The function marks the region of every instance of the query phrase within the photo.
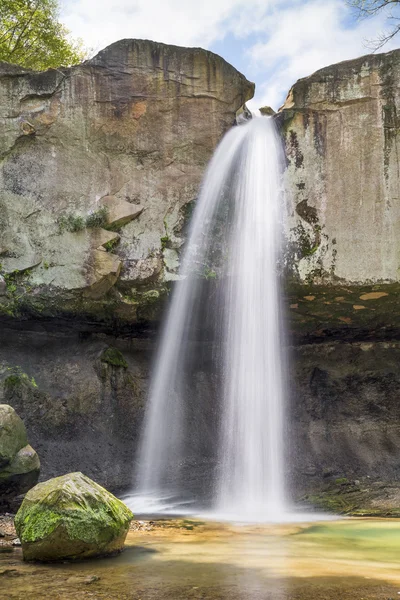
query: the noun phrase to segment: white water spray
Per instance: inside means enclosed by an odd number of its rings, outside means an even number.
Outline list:
[[[278,520],[285,510],[283,463],[283,423],[284,401],[279,281],[276,270],[280,255],[284,195],[282,186],[283,156],[281,144],[272,119],[257,118],[228,132],[217,149],[208,167],[193,217],[180,273],[181,279],[176,285],[164,329],[152,379],[139,457],[137,493],[129,502],[136,512],[162,512],[171,507],[180,513],[186,498],[187,469],[185,462],[188,456],[195,457],[200,424],[192,422],[189,407],[192,401],[190,375],[185,367],[191,354],[190,343],[201,324],[203,278],[198,275],[208,267],[210,248],[214,243],[216,222],[223,206],[229,206],[223,233],[223,256],[218,269],[218,283],[222,299],[215,308],[214,338],[218,351],[213,353],[215,371],[220,370],[220,410],[217,458],[218,462],[213,489],[212,506],[219,514],[243,520]],[[207,479],[215,476],[210,471]]]

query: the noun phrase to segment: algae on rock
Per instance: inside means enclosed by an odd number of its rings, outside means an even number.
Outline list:
[[[75,472],[39,484],[28,492],[15,518],[15,526],[22,545],[24,560],[52,561],[67,559],[74,559],[111,554],[122,550],[133,514],[123,503],[106,490],[81,473]]]

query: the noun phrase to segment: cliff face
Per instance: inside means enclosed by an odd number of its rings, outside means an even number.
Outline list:
[[[114,490],[129,487],[145,401],[154,342],[137,324],[157,321],[169,283],[175,278],[187,221],[207,162],[224,131],[233,124],[236,110],[252,95],[253,86],[222,59],[203,50],[177,48],[151,42],[128,40],[111,45],[89,62],[70,69],[35,74],[9,65],[0,66],[0,236],[0,312],[3,326],[0,332],[0,401],[12,405],[25,421],[30,437],[42,460],[42,478],[80,470]],[[398,424],[400,301],[400,182],[399,178],[400,50],[331,66],[295,83],[278,118],[286,144],[288,203],[286,268],[288,318],[293,344],[288,415],[288,473],[298,494],[318,487],[321,482],[346,478],[394,481],[400,477],[398,455],[400,428]],[[189,410],[197,417],[207,479],[216,435],[210,416],[219,404],[212,372],[212,344],[196,341],[200,354],[192,366]],[[219,281],[207,281],[211,296]],[[7,381],[15,366],[20,376]]]
[[[234,123],[236,112],[253,93],[254,86],[220,57],[200,49],[187,49],[140,40],[123,40],[108,47],[91,60],[73,68],[34,73],[6,64],[0,66],[0,273],[5,281],[0,288],[0,313],[12,316],[55,316],[60,314],[120,319],[132,323],[152,318],[153,309],[169,282],[176,277],[179,249],[183,242],[182,227],[196,195],[205,166],[223,133]]]
[[[317,329],[338,330],[345,334],[347,329],[363,331],[399,326],[399,307],[400,204],[399,200],[400,180],[399,158],[400,154],[400,49],[386,54],[367,56],[327,67],[296,83],[290,91],[279,117],[284,133],[288,160],[287,181],[289,196],[287,235],[289,242],[287,261],[290,274],[291,318],[298,331],[315,334]]]
[[[327,67],[296,83],[290,91],[278,117],[286,143],[288,204],[286,268],[287,272],[288,320],[296,345],[292,352],[290,418],[290,472],[297,489],[309,490],[322,486],[325,495],[312,499],[334,510],[389,511],[398,505],[398,492],[384,488],[384,482],[399,481],[398,452],[400,437],[398,402],[400,384],[398,362],[400,322],[400,115],[400,49],[386,54],[367,56]]]

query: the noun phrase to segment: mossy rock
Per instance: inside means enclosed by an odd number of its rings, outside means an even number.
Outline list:
[[[24,560],[54,561],[69,559],[77,559],[112,554],[122,550],[133,514],[123,503],[106,490],[81,473],[77,472],[51,479],[37,485],[28,492],[15,518],[15,526],[22,545]]]
[[[125,369],[128,369],[128,364],[123,355],[119,350],[113,347],[109,347],[105,350],[104,350],[101,356],[101,362],[117,367],[121,367]]]
[[[19,451],[28,444],[27,436],[25,426],[22,420],[11,406],[4,404],[0,404],[0,469],[5,467],[10,464],[10,463]]]

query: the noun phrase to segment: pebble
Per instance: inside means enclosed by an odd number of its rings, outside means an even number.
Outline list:
[[[12,540],[12,545],[16,547],[20,547],[21,546],[21,542],[19,538],[16,538]]]

